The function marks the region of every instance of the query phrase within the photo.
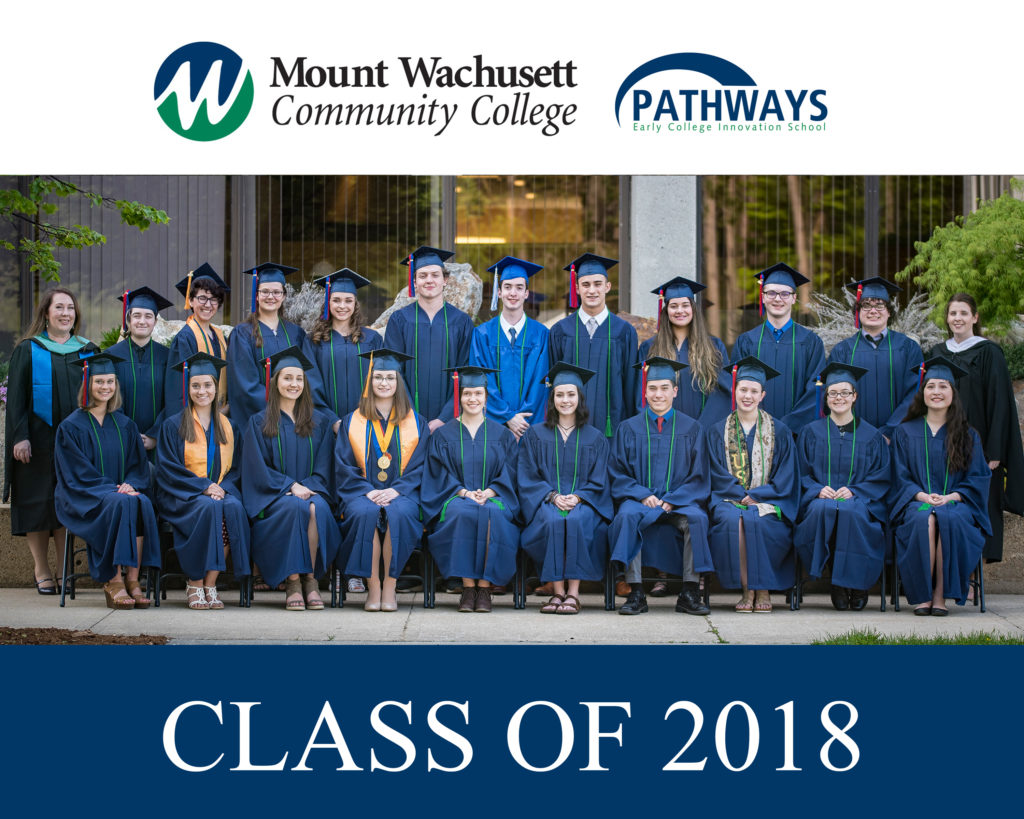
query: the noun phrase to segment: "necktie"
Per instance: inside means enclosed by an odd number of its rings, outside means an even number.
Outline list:
[[[660,434],[663,428],[663,424],[664,418],[663,416],[657,416],[657,429]]]
[[[597,329],[597,322],[595,318],[592,317],[587,320],[587,327],[590,338],[594,338],[593,337]]]
[[[513,326],[509,331],[510,344],[514,349],[517,334],[516,330]]]

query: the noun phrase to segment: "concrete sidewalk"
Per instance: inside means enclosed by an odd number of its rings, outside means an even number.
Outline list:
[[[174,644],[309,644],[392,643],[429,644],[807,644],[813,640],[859,628],[871,628],[886,634],[949,635],[979,630],[1024,636],[1024,595],[988,595],[985,615],[972,605],[951,608],[948,618],[916,617],[904,602],[900,611],[879,612],[877,595],[872,596],[868,609],[858,613],[834,611],[827,595],[807,595],[800,612],[790,612],[781,595],[773,595],[773,614],[737,614],[732,609],[737,593],[722,593],[711,597],[712,613],[704,618],[674,613],[675,597],[649,599],[650,613],[629,617],[603,611],[603,599],[596,595],[583,595],[583,611],[577,616],[539,615],[542,597],[529,596],[526,610],[513,610],[511,594],[497,597],[492,615],[458,614],[457,595],[438,593],[436,609],[424,610],[421,594],[400,594],[398,613],[368,613],[361,610],[365,595],[350,595],[345,608],[317,612],[285,612],[283,592],[260,593],[249,610],[237,608],[237,592],[225,592],[226,608],[222,611],[192,611],[185,608],[183,591],[171,591],[161,607],[140,611],[116,612],[105,608],[102,590],[79,587],[77,599],[60,608],[57,597],[42,597],[32,589],[0,589],[0,625],[16,627],[53,627],[121,635],[147,634],[167,636]]]

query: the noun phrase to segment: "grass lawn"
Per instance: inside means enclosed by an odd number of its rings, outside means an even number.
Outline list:
[[[910,634],[900,635],[884,635],[872,629],[857,629],[835,635],[827,635],[824,639],[812,641],[811,645],[1024,645],[1024,636],[1000,634],[995,632],[977,631],[948,635],[919,636]]]

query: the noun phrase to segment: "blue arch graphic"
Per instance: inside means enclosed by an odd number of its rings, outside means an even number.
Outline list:
[[[708,54],[690,52],[665,55],[646,62],[630,73],[620,86],[615,99],[615,114],[617,123],[621,124],[619,120],[619,111],[622,100],[630,88],[644,78],[655,73],[670,70],[686,70],[705,74],[722,85],[731,86],[756,86],[755,81],[742,69],[727,60]]]

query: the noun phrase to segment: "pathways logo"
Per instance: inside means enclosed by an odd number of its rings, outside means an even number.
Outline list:
[[[154,93],[158,112],[166,125],[179,135],[195,141],[213,141],[231,134],[243,123],[251,110],[254,94],[254,86],[251,74],[243,65],[241,57],[225,46],[210,42],[196,42],[181,47],[168,56],[159,69],[155,80]]]
[[[627,100],[627,118],[634,132],[791,132],[819,132],[825,130],[828,111],[824,101],[825,89],[768,89],[759,87],[750,75],[737,65],[713,55],[698,53],[676,53],[650,60],[632,71],[621,84],[615,98],[616,121],[623,126],[622,105]],[[664,72],[686,72],[683,78],[672,77],[670,82]]]

